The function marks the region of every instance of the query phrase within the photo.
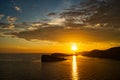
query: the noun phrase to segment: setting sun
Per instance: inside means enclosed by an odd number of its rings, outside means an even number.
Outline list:
[[[73,50],[71,51],[76,51],[77,49],[77,48],[76,44],[73,44],[71,48]]]

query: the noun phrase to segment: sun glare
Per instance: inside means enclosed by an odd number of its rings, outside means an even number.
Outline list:
[[[72,48],[71,46],[72,51],[76,51],[77,49],[77,48],[76,44],[72,44]]]

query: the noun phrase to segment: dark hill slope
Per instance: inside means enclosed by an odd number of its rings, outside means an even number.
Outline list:
[[[87,52],[81,55],[91,57],[106,58],[111,59],[120,60],[120,47],[115,47],[105,50],[94,50]]]

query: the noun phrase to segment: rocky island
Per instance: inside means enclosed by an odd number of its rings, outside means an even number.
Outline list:
[[[67,60],[64,58],[59,56],[51,55],[42,55],[41,60],[43,62],[55,62]]]

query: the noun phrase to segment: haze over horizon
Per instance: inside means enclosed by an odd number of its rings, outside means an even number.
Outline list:
[[[72,44],[76,44],[77,48],[78,46],[77,52],[86,51],[96,49],[106,49],[117,46],[120,46],[120,1],[118,0],[0,0],[0,53],[52,53],[57,52],[68,53],[72,53],[71,48]]]

